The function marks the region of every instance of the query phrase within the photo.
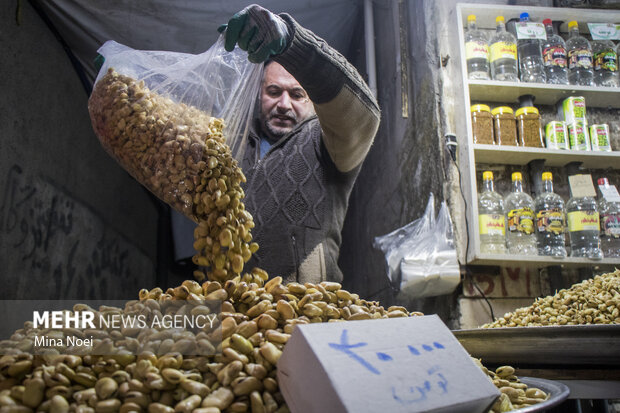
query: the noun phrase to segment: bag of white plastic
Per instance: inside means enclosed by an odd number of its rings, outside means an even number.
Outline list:
[[[388,276],[393,284],[399,291],[400,297],[415,298],[428,297],[452,293],[460,282],[460,270],[455,249],[452,226],[447,204],[443,201],[437,217],[434,216],[434,197],[431,193],[424,215],[411,223],[389,234],[375,238],[374,246],[384,252],[388,269]]]
[[[97,51],[106,59],[97,77],[89,102],[89,110],[94,130],[104,148],[136,179],[162,200],[194,221],[205,219],[210,211],[222,205],[211,205],[212,201],[226,201],[225,193],[245,179],[237,166],[242,157],[261,83],[263,65],[249,63],[246,52],[236,48],[231,53],[224,50],[224,39],[221,35],[217,42],[204,53],[194,55],[173,52],[135,50],[112,41],[107,42]],[[220,176],[229,182],[220,184],[222,195],[214,200],[206,199],[204,194],[208,181],[215,177],[217,185]]]

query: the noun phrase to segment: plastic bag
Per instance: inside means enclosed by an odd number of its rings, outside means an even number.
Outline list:
[[[261,83],[263,65],[249,63],[246,52],[236,48],[231,53],[224,50],[224,39],[221,35],[217,42],[204,53],[195,55],[172,52],[135,50],[112,41],[106,42],[98,51],[106,60],[97,77],[89,103],[89,110],[94,129],[103,146],[130,174],[166,203],[196,222],[208,218],[210,212],[216,208],[224,211],[232,204],[236,205],[234,189],[245,179],[237,165],[242,157]],[[210,188],[208,198],[205,194],[210,178],[216,178],[215,185],[219,188]],[[218,181],[220,177],[225,179],[224,183]]]
[[[428,297],[452,293],[460,281],[460,271],[455,248],[451,221],[447,205],[444,201],[436,218],[434,215],[434,197],[431,193],[424,215],[411,223],[389,234],[375,238],[374,246],[384,252],[388,269],[388,275],[393,285],[398,286],[401,296],[412,298]]]

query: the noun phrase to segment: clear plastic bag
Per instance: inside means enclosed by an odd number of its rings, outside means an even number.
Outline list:
[[[161,199],[196,222],[206,218],[213,209],[226,210],[236,195],[230,191],[245,179],[237,166],[242,157],[261,83],[263,65],[249,63],[246,52],[236,48],[231,53],[224,50],[224,39],[221,35],[217,42],[205,52],[197,55],[163,51],[147,51],[135,50],[112,41],[107,42],[97,51],[106,59],[97,77],[89,103],[89,110],[94,129],[103,146],[129,173]],[[206,188],[212,177],[221,188],[210,188],[209,199],[205,198]],[[219,177],[225,178],[226,182],[220,184]]]
[[[418,219],[397,230],[383,236],[375,238],[373,246],[385,253],[388,277],[393,285],[399,289],[399,295],[410,298],[428,297],[452,293],[460,281],[460,270],[457,258],[453,235],[452,224],[447,205],[444,201],[436,218],[434,214],[434,197],[431,193],[424,215]]]

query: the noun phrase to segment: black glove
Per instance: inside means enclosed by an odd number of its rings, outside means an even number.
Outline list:
[[[286,48],[289,41],[290,35],[288,27],[282,19],[268,10],[257,5],[250,5],[234,15],[229,21],[227,25],[223,25],[217,30],[221,32],[225,29],[225,50],[232,51],[237,43],[242,50],[248,51],[248,60],[255,63],[260,63],[265,61],[272,56],[282,53]]]

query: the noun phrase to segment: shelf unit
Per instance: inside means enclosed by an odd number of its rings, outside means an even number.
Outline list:
[[[469,109],[472,102],[494,102],[506,104],[517,104],[519,96],[529,94],[536,96],[536,104],[553,105],[568,96],[585,96],[587,106],[620,109],[620,88],[592,87],[569,85],[552,85],[535,83],[504,82],[489,80],[468,80],[467,73],[464,37],[467,15],[476,14],[478,27],[485,30],[495,30],[495,18],[502,14],[507,22],[525,12],[530,14],[532,21],[540,22],[546,18],[563,22],[559,25],[561,34],[566,35],[569,20],[578,20],[581,33],[589,33],[586,23],[620,23],[620,12],[609,10],[599,10],[458,3],[456,8],[457,28],[459,35],[460,60],[464,91],[464,104],[462,110],[466,120],[467,133],[461,135],[459,143],[459,157],[463,180],[463,189],[468,208],[466,214],[469,230],[469,245],[466,257],[467,263],[473,265],[494,265],[498,266],[527,264],[540,267],[560,265],[569,267],[600,266],[620,266],[620,258],[606,258],[599,260],[571,257],[562,259],[540,256],[496,255],[481,253],[478,226],[476,163],[524,165],[533,160],[544,160],[547,166],[564,166],[572,162],[580,162],[585,168],[600,169],[611,168],[620,170],[620,151],[606,152],[579,151],[473,144],[471,119]]]

